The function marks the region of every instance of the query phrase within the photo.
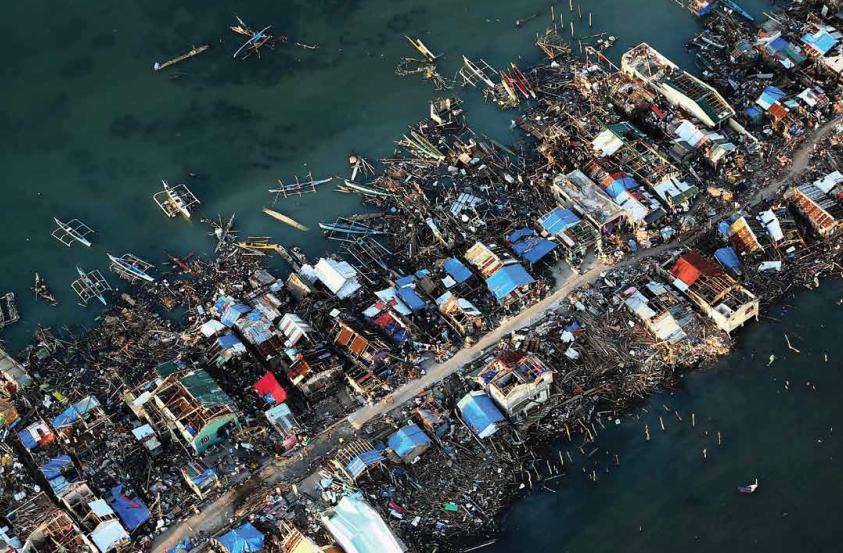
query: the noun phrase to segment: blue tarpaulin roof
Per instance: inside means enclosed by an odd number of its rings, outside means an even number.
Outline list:
[[[49,460],[38,468],[44,475],[54,493],[59,496],[63,493],[70,484],[62,474],[65,467],[72,464],[71,458],[67,455],[63,454]]]
[[[237,337],[230,333],[228,333],[216,339],[219,345],[222,349],[228,349],[236,346],[242,343]]]
[[[732,247],[722,247],[715,251],[715,258],[726,267],[733,270],[738,271],[741,265],[738,255]]]
[[[426,307],[426,303],[417,293],[412,287],[400,287],[397,291],[399,297],[411,310],[416,311],[422,310]]]
[[[537,262],[552,251],[557,247],[557,243],[535,235],[536,233],[530,229],[522,229],[509,236],[512,242],[510,247],[517,256],[532,264]],[[522,237],[516,241],[511,238],[518,235],[520,232]],[[528,230],[529,234],[522,232]]]
[[[815,35],[807,33],[801,37],[802,42],[816,50],[820,55],[824,55],[829,51],[837,44],[837,40],[831,35],[824,31],[820,31]]]
[[[131,499],[126,496],[123,492],[123,485],[121,484],[111,489],[112,498],[108,503],[117,514],[128,531],[133,531],[150,519],[150,513],[143,501],[138,497]]]
[[[785,49],[789,46],[789,42],[782,37],[778,37],[769,43],[767,47],[768,51],[774,52],[778,52]]]
[[[497,422],[503,421],[504,417],[487,394],[484,392],[475,391],[468,394],[461,399],[458,406],[464,420],[473,431],[479,435],[487,435],[491,434],[491,427],[495,426]]]
[[[264,535],[259,531],[249,522],[217,538],[217,540],[227,553],[248,553],[262,551],[264,543]]]
[[[458,283],[461,283],[469,279],[472,275],[471,271],[457,258],[449,258],[444,263],[444,269],[452,279]]]
[[[774,104],[786,95],[784,91],[774,86],[766,86],[756,103],[761,106],[766,111]]]
[[[430,443],[430,439],[418,425],[412,423],[400,429],[389,437],[387,443],[390,448],[399,456],[403,458],[407,455],[411,454],[416,447],[423,446]]]
[[[580,222],[580,218],[569,209],[557,207],[548,213],[542,216],[539,220],[540,225],[548,232],[555,235],[559,234]]]
[[[191,542],[189,538],[185,538],[173,547],[167,549],[167,553],[175,553],[188,552],[193,550],[194,546]]]
[[[59,415],[52,420],[53,427],[57,429],[71,426],[75,422],[83,416],[87,412],[99,406],[98,401],[93,396],[89,396],[72,405]]]
[[[503,266],[486,280],[487,286],[494,296],[499,301],[507,297],[520,286],[532,284],[536,280],[526,271],[522,265],[515,263]]]
[[[753,105],[747,108],[746,111],[747,115],[753,120],[756,121],[760,119],[763,113],[759,108]]]
[[[234,304],[226,308],[221,318],[221,322],[228,327],[232,327],[240,316],[252,310],[249,306],[242,304]]]
[[[345,467],[347,472],[355,479],[363,473],[366,469],[366,468],[377,464],[383,461],[384,458],[380,451],[374,450],[370,450],[361,453],[353,458]]]

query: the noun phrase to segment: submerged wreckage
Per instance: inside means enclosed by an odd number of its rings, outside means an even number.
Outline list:
[[[171,258],[173,267],[159,269],[131,254],[107,256],[112,270],[135,286],[113,295],[97,327],[77,336],[38,328],[34,343],[14,357],[0,351],[0,546],[25,551],[341,551],[352,553],[458,550],[467,537],[492,533],[497,515],[514,495],[567,471],[564,458],[545,458],[541,445],[564,436],[587,460],[600,427],[654,390],[675,382],[681,372],[728,352],[739,329],[757,319],[765,306],[798,287],[815,287],[822,276],[841,276],[843,102],[833,96],[839,72],[821,70],[835,65],[841,39],[834,17],[801,6],[752,28],[733,8],[706,11],[705,31],[689,43],[706,65],[700,78],[684,71],[645,43],[630,49],[617,67],[589,44],[577,58],[553,28],[537,41],[548,60],[533,67],[498,70],[464,57],[464,84],[482,85],[501,109],[528,102],[516,125],[525,132],[518,154],[468,129],[458,98],[431,101],[430,118],[411,126],[379,173],[360,155],[351,156],[351,178],[339,180],[338,191],[358,194],[369,212],[318,224],[337,250],[317,259],[261,236],[234,241],[233,222],[214,224],[216,258]],[[154,200],[168,217],[189,217],[198,200],[186,187],[165,184]],[[80,270],[73,287],[82,301],[105,300],[111,287],[100,272]],[[56,220],[55,237],[67,245],[86,242],[90,227]],[[329,181],[309,178],[272,189],[277,200],[304,194]],[[239,23],[235,31],[249,38],[239,52],[255,53],[272,38]],[[799,148],[816,148],[811,164],[798,172],[788,167]],[[281,278],[262,265],[265,257],[277,253],[292,270]],[[264,213],[301,231],[307,227],[269,207]],[[407,37],[429,64],[438,59],[420,40]],[[210,506],[227,514],[214,521],[202,514]],[[35,294],[48,299],[44,281]],[[15,318],[5,306],[3,325]]]

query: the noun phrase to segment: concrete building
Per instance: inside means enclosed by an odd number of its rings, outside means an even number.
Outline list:
[[[655,91],[661,94],[672,104],[680,108],[709,127],[716,127],[735,116],[735,111],[714,88],[683,70],[646,43],[642,43],[623,54],[621,61],[621,68],[624,73],[644,82]]]
[[[510,417],[525,413],[549,399],[553,376],[549,368],[535,355],[518,352],[505,352],[500,354],[481,371],[478,378],[494,402]]]

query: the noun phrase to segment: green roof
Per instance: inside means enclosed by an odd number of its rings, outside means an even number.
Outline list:
[[[223,391],[206,371],[200,369],[194,371],[180,379],[181,384],[189,391],[191,395],[206,405],[228,405],[234,409],[235,407],[232,401],[227,394]]]
[[[156,367],[156,372],[163,378],[168,376],[185,368],[185,365],[181,361],[177,360],[171,360],[161,364]]]

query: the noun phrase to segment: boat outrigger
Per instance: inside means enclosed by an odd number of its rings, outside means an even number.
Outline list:
[[[54,217],[57,227],[52,231],[51,236],[69,248],[75,242],[79,243],[86,247],[90,247],[92,244],[86,237],[95,232],[92,229],[83,223],[78,219],[71,219],[70,221],[64,222]]]
[[[16,305],[14,293],[8,292],[0,297],[0,329],[19,320],[20,317]]]
[[[110,269],[120,277],[133,283],[138,281],[153,282],[156,280],[148,272],[154,265],[145,261],[130,253],[117,257],[109,253],[107,255],[110,261]]]
[[[36,272],[35,277],[34,285],[32,289],[37,299],[42,300],[55,307],[58,303],[55,297],[49,288],[45,280],[40,274]]]
[[[76,268],[79,278],[72,283],[71,286],[81,300],[83,305],[87,305],[90,300],[95,298],[104,305],[108,305],[103,293],[113,290],[113,289],[98,270],[86,272],[77,266]]]
[[[754,493],[758,488],[758,479],[756,478],[753,483],[747,485],[739,486],[738,491],[743,494],[750,494]]]
[[[163,190],[154,194],[153,198],[159,207],[168,217],[173,218],[180,215],[188,220],[191,218],[191,212],[194,207],[201,203],[185,184],[179,184],[172,188],[166,180],[162,180]]]
[[[249,37],[247,41],[236,50],[232,57],[236,59],[243,50],[250,48],[260,57],[259,48],[273,37],[265,33],[271,28],[271,25],[266,27],[259,31],[255,32],[237,16],[238,25],[229,26],[233,32]]]
[[[495,89],[495,83],[487,76],[487,72],[494,74],[498,73],[487,63],[482,58],[478,64],[464,56],[463,57],[464,63],[463,67],[459,70],[459,74],[463,77],[464,85],[476,86],[478,82],[481,82],[491,89]]]
[[[264,208],[263,211],[265,214],[279,221],[299,230],[304,231],[309,230],[308,227],[285,215],[281,213],[274,210],[268,208]]]
[[[420,39],[406,35],[405,37],[415,49],[425,57],[428,61],[433,62],[437,61],[438,56],[432,53],[432,52]]]

